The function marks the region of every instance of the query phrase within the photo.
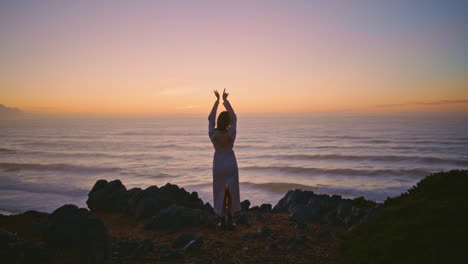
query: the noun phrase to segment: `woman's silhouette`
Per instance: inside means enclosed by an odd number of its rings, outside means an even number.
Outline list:
[[[221,227],[233,228],[232,218],[232,214],[240,210],[239,182],[238,171],[238,167],[233,147],[236,136],[236,132],[237,118],[235,113],[227,99],[228,95],[224,89],[222,98],[224,102],[223,104],[228,111],[221,112],[217,120],[217,126],[215,129],[215,121],[220,95],[216,89],[214,92],[217,99],[208,118],[209,122],[209,136],[215,149],[213,161],[213,191],[214,209],[215,213],[222,216]]]

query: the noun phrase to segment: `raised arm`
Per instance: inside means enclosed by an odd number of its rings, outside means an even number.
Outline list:
[[[208,127],[209,136],[211,140],[212,141],[213,141],[215,129],[215,124],[216,114],[219,103],[219,93],[216,91],[214,91],[215,95],[217,98],[208,117],[209,124]]]
[[[237,122],[237,117],[230,103],[227,99],[227,97],[229,94],[224,91],[223,94],[223,98],[224,102],[223,103],[227,111],[230,113],[231,117],[231,126],[229,130],[228,129],[228,133],[233,141],[235,141],[236,136]]]

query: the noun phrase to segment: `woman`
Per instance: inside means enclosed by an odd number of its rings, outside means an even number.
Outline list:
[[[208,118],[209,122],[209,136],[215,149],[213,161],[213,190],[214,210],[216,214],[221,215],[221,227],[232,229],[234,226],[232,222],[232,214],[240,210],[239,182],[237,161],[233,150],[233,146],[236,136],[236,128],[237,118],[235,113],[227,99],[228,95],[224,89],[222,98],[224,102],[223,104],[228,111],[221,112],[217,120],[217,128],[215,128],[215,119],[220,96],[216,89],[214,92],[217,99]]]

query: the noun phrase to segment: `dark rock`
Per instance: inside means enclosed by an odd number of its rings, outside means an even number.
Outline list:
[[[339,202],[338,200],[330,198],[328,195],[315,195],[308,200],[307,205],[309,207],[314,208],[319,210],[321,214],[323,214],[328,211],[335,210]]]
[[[195,192],[189,193],[184,188],[180,188],[176,185],[168,183],[159,189],[157,186],[151,186],[144,190],[136,193],[133,198],[129,199],[126,211],[131,214],[139,218],[158,215],[159,211],[173,204],[182,206],[193,209],[206,210],[212,211],[204,205],[202,200],[198,198],[198,194]]]
[[[88,195],[88,200],[86,201],[88,208],[92,211],[122,211],[127,205],[127,191],[125,187],[120,180],[116,180],[109,182],[105,180],[98,180]]]
[[[266,213],[267,213],[271,212],[272,208],[272,205],[270,204],[262,204],[260,207],[260,211]]]
[[[165,208],[173,204],[179,205],[194,209],[208,210],[209,214],[213,212],[208,203],[204,205],[202,200],[198,196],[197,192],[188,193],[185,189],[169,183],[159,189],[157,186],[151,186],[144,190],[136,188],[127,191],[124,185],[118,180],[108,182],[105,180],[98,180],[88,195],[87,205],[93,211],[124,211],[138,218],[153,216],[158,214],[160,210]]]
[[[249,211],[259,211],[260,207],[259,209],[259,206],[255,206],[250,208],[249,207]]]
[[[49,216],[49,214],[47,213],[37,211],[33,210],[29,210],[21,214],[27,216],[35,219],[39,218],[41,219]]]
[[[136,195],[135,194],[135,199],[133,202],[133,207],[130,203],[126,210],[128,212],[138,218],[142,218],[154,215],[158,213],[162,209],[170,205],[167,202],[161,199],[161,193],[160,189],[156,186],[151,186],[143,190]]]
[[[201,238],[197,238],[189,242],[189,243],[185,245],[181,251],[183,253],[187,252],[196,251],[200,250],[203,246],[204,242]]]
[[[297,190],[292,190],[287,192],[285,196],[277,203],[273,209],[273,212],[288,212],[297,205],[304,205],[308,202],[310,198],[314,197],[316,195],[311,191],[303,191],[299,189],[295,189]]]
[[[322,216],[322,220],[321,222],[325,224],[330,224],[336,226],[343,226],[344,224],[344,220],[337,216],[337,212],[338,211],[334,210],[326,213],[325,216]]]
[[[189,243],[190,241],[195,240],[198,238],[198,237],[192,234],[182,234],[178,236],[173,240],[172,245],[173,248],[178,248],[183,247]]]
[[[160,211],[159,214],[150,218],[146,225],[146,229],[154,230],[159,231],[176,232],[180,230],[185,228],[202,227],[210,227],[214,226],[214,220],[212,216],[203,210],[197,209],[193,209],[174,204]]]
[[[235,221],[237,225],[247,225],[248,223],[248,215],[246,214],[242,214],[235,220],[237,221]]]
[[[343,200],[341,199],[343,198],[339,195],[333,195],[332,194],[331,199],[339,201]]]
[[[353,205],[353,201],[348,199],[343,199],[345,200],[341,200],[338,205],[336,211],[337,217],[344,220],[345,218],[351,214]]]
[[[320,209],[317,207],[309,207],[305,205],[301,204],[295,206],[289,216],[289,220],[298,222],[311,221],[319,221],[320,219]]]
[[[27,217],[29,222],[28,231],[32,236],[42,237],[43,235],[46,231],[48,227],[49,214],[48,213],[40,212],[32,210],[30,210],[20,215],[23,215]]]
[[[103,263],[111,258],[111,240],[108,232],[103,222],[92,214],[89,210],[72,205],[64,205],[53,212],[49,217],[49,224],[45,236],[46,243],[53,249],[70,249],[79,250],[82,260],[88,263]]]
[[[249,200],[245,200],[240,203],[241,209],[243,211],[247,211],[249,208],[251,204]]]
[[[213,214],[214,214],[214,209],[211,205],[211,204],[207,202],[208,203],[205,203],[203,207],[205,211],[206,210],[208,213]]]

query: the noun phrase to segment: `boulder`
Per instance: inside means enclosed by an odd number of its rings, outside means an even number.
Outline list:
[[[98,180],[88,195],[88,200],[86,201],[88,208],[92,211],[121,211],[126,208],[128,198],[127,193],[126,187],[122,184],[120,180],[116,180],[109,182],[105,180]]]
[[[272,211],[272,205],[270,204],[262,204],[260,207],[260,211],[266,213],[268,213]]]
[[[336,210],[337,207],[340,201],[333,198],[332,198],[327,195],[315,195],[309,199],[307,203],[307,207],[315,208],[319,210],[321,214],[323,214],[332,210]]]
[[[205,210],[211,214],[215,214],[214,209],[211,205],[211,204],[207,202],[208,203],[205,203],[203,207],[204,207],[204,211]]]
[[[155,216],[151,217],[148,221],[146,225],[146,229],[158,231],[176,232],[182,229],[188,228],[199,227],[210,227],[214,226],[214,220],[212,216],[207,212],[203,210],[197,209],[193,209],[175,204],[174,204],[162,210]]]
[[[299,204],[292,208],[290,215],[289,216],[289,220],[297,222],[312,221],[319,221],[320,219],[320,208],[318,207],[311,207],[301,204]]]
[[[290,212],[291,209],[300,204],[305,205],[309,200],[311,198],[315,196],[314,192],[310,191],[305,191],[298,189],[294,190],[292,190],[288,191],[284,197],[274,206],[273,211],[274,212]]]
[[[370,219],[374,217],[382,211],[382,207],[374,202],[366,200],[361,197],[353,200],[345,199],[338,195],[332,195],[316,194],[311,191],[304,191],[297,189],[286,192],[288,193],[275,205],[272,212],[290,212],[289,220],[298,222],[311,221],[331,224],[340,226],[344,225],[349,227],[357,224],[366,219]]]
[[[348,199],[344,199],[339,202],[337,207],[336,212],[337,217],[343,220],[348,216],[351,214],[353,206],[353,201]]]
[[[160,210],[168,207],[173,204],[179,205],[194,209],[201,209],[213,213],[211,205],[207,204],[203,204],[203,202],[198,196],[197,192],[188,193],[184,188],[180,188],[176,185],[168,183],[160,188],[156,186],[151,186],[143,190],[139,188],[134,188],[127,191],[125,187],[120,180],[116,180],[109,182],[105,180],[98,180],[93,187],[88,196],[87,204],[91,211],[124,211],[138,218],[153,216],[158,214]]]
[[[44,235],[47,245],[54,249],[65,249],[78,250],[82,261],[89,263],[103,263],[111,258],[111,240],[108,232],[103,222],[92,214],[89,210],[68,204],[56,209],[49,217],[49,221],[47,229]]]
[[[259,211],[260,210],[259,206],[254,206],[250,208],[249,207],[249,211]]]
[[[249,208],[251,204],[249,200],[245,200],[240,203],[241,209],[243,211],[247,211]]]
[[[181,205],[188,208],[204,210],[210,213],[214,213],[210,204],[204,204],[202,200],[198,197],[198,193],[194,192],[190,193],[183,188],[180,188],[176,185],[168,183],[159,189],[157,186],[151,186],[142,191],[136,191],[134,195],[129,199],[126,211],[132,215],[136,216],[138,218],[153,216],[157,215],[159,211],[173,204]]]

